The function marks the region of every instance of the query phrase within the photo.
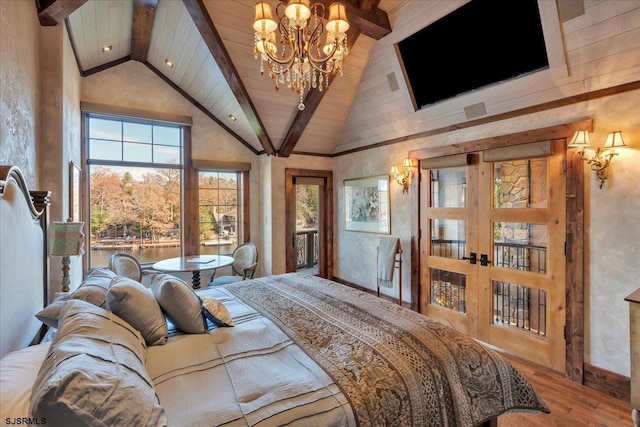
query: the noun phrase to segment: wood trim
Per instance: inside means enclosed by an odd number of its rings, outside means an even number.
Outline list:
[[[194,169],[212,169],[230,171],[247,171],[251,170],[251,163],[243,162],[220,161],[218,160],[196,159],[192,159],[191,164]]]
[[[116,60],[95,67],[85,71],[82,71],[77,55],[74,47],[74,54],[76,54],[76,59],[78,63],[78,67],[80,71],[81,77],[86,77],[91,75],[116,66],[129,61],[132,58],[128,55]],[[75,42],[74,45],[75,47]]]
[[[588,363],[584,363],[584,385],[588,387],[623,401],[630,402],[631,394],[631,382],[630,378],[592,365]]]
[[[130,56],[132,60],[143,62],[147,61],[147,57],[151,39],[152,30],[156,12],[158,0],[134,0],[133,14],[131,34],[131,41]]]
[[[584,384],[584,287],[584,232],[585,222],[584,213],[585,205],[584,163],[574,150],[567,150],[566,169],[567,188],[566,199],[566,323],[566,373],[570,380]]]
[[[230,87],[240,106],[267,155],[275,155],[276,151],[268,134],[231,59],[220,36],[217,31],[209,14],[203,0],[183,0],[183,3],[192,18],[195,25],[198,29],[204,41]]]
[[[130,108],[97,103],[93,102],[81,101],[80,106],[81,112],[103,114],[115,116],[120,116],[138,118],[149,120],[180,124],[186,126],[191,126],[193,122],[192,117],[188,116],[166,113]]]
[[[74,12],[74,11],[88,1],[86,0],[38,0],[36,3],[38,11],[38,18],[42,26],[55,26],[65,20],[67,16]]]
[[[249,174],[250,174],[248,170],[243,170],[245,171],[240,172],[241,176],[241,193],[242,199],[243,225],[243,236],[244,242],[251,242],[250,223],[250,214],[251,210],[250,207]]]
[[[191,127],[184,127],[183,132],[183,160],[182,169],[183,173],[182,192],[182,207],[183,213],[182,218],[182,251],[181,256],[194,254],[198,254],[200,250],[199,231],[199,221],[198,172],[191,165],[190,159],[192,154],[191,145]]]
[[[409,157],[420,159],[420,160],[463,153],[482,151],[490,149],[500,148],[541,141],[563,138],[570,138],[574,134],[576,130],[586,129],[592,131],[593,122],[592,118],[579,121],[537,129],[480,139],[442,147],[430,148],[409,151]]]

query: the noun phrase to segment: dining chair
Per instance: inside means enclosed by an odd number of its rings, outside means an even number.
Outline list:
[[[137,258],[131,255],[123,253],[115,253],[110,258],[109,265],[109,269],[118,275],[130,278],[139,282],[142,282],[144,276],[158,274],[161,272],[151,269],[143,269]]]
[[[232,271],[232,275],[222,276],[215,278],[212,274],[207,286],[217,286],[253,278],[258,262],[258,250],[254,243],[250,242],[246,242],[238,246],[233,252],[234,261],[231,265]]]

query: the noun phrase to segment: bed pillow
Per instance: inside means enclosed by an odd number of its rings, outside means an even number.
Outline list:
[[[40,311],[36,315],[37,319],[52,328],[58,329],[58,320],[60,316],[61,309],[65,306],[66,302],[71,298],[71,293],[61,293],[56,294],[54,301],[45,307]]]
[[[58,333],[52,342],[46,357],[40,368],[31,395],[31,416],[35,418],[45,418],[48,426],[69,426],[80,425],[103,426],[158,426],[167,424],[164,409],[159,402],[152,383],[145,369],[146,345],[139,332],[126,322],[111,312],[84,301],[71,299],[62,308]]]
[[[135,280],[125,277],[117,277],[112,280],[106,296],[106,301],[107,309],[120,317],[140,332],[144,339],[147,345],[161,345],[167,343],[168,330],[167,323],[160,307],[150,290]]]
[[[229,327],[233,326],[233,320],[231,314],[222,302],[215,298],[206,296],[201,297],[202,312],[206,319],[210,320],[215,326],[222,327]]]
[[[104,308],[106,307],[106,295],[112,279],[118,276],[110,270],[105,268],[95,268],[88,272],[80,286],[73,292],[71,298],[87,301],[97,306]]]
[[[42,310],[36,314],[36,317],[45,324],[53,328],[58,328],[58,321],[62,307],[64,307],[66,300],[71,299],[69,298],[87,301],[95,305],[106,308],[106,295],[112,280],[118,276],[110,270],[106,268],[94,268],[88,272],[80,286],[72,293],[57,293],[54,301]]]
[[[200,301],[198,297],[190,286],[180,279],[172,275],[166,274],[159,274],[152,279],[151,287],[155,297],[163,311],[173,325],[182,332],[189,333],[203,333],[207,332],[207,324],[202,314]]]

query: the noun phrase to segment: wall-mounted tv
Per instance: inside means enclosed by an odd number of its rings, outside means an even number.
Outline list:
[[[418,109],[484,87],[548,68],[549,66],[537,0],[472,0],[459,8],[398,43],[398,49],[406,74],[406,79]]]

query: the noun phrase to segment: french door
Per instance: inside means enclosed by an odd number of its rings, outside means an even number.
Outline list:
[[[563,170],[564,140],[558,140],[462,155],[452,162],[448,158],[422,162],[421,179],[421,216],[420,311],[480,340],[561,372],[565,371],[565,285],[566,181]]]

